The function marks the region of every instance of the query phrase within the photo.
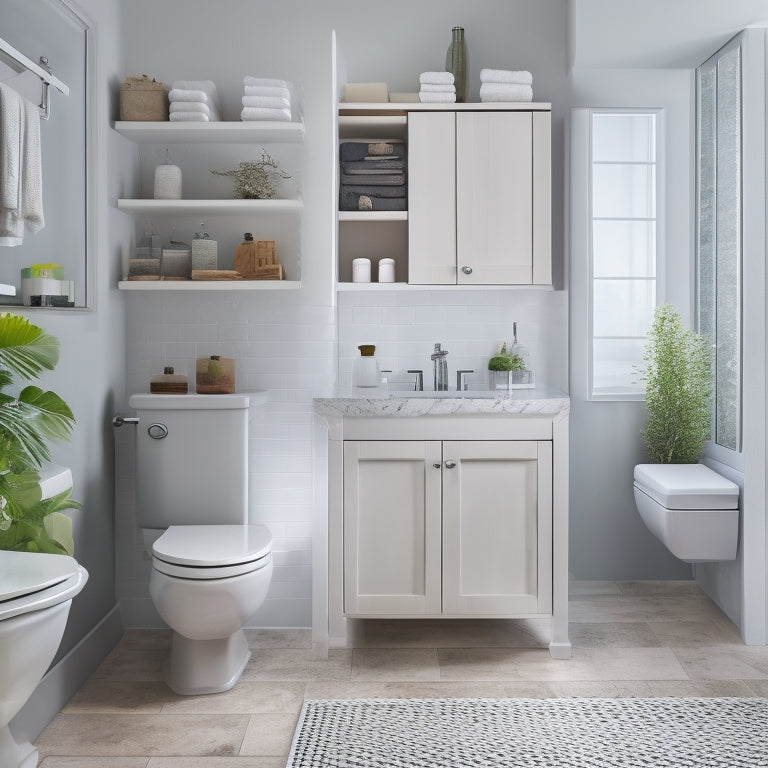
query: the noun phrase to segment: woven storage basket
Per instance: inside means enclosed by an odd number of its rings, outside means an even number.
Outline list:
[[[120,95],[120,119],[124,121],[169,121],[169,102],[167,89],[163,83],[143,75],[139,77],[126,77],[122,83]]]

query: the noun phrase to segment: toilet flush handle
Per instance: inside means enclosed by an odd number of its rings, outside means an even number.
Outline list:
[[[125,424],[139,424],[139,417],[125,417],[120,414],[115,414],[112,420],[113,427],[121,427]]]
[[[165,438],[168,434],[168,428],[164,424],[160,423],[153,423],[148,427],[147,431],[150,438],[157,439],[161,439]]]

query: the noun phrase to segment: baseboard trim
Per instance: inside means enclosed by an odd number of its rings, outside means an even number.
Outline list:
[[[96,668],[121,638],[124,630],[118,606],[114,606],[99,623],[47,672],[25,705],[11,722],[10,726],[13,734],[17,741],[25,740],[33,742]]]

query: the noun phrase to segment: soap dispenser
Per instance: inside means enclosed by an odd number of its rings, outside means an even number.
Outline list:
[[[358,346],[361,355],[354,360],[353,371],[353,384],[358,387],[375,387],[381,385],[381,373],[379,369],[378,362],[374,355],[375,349],[375,345],[366,344]]]

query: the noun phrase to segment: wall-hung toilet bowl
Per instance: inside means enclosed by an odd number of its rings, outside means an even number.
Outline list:
[[[700,562],[732,560],[736,557],[738,538],[738,486],[702,464],[641,464],[634,468],[634,495],[638,511],[646,526],[667,548],[673,555],[686,562]]]
[[[30,743],[19,744],[12,737],[8,724],[26,702],[43,677],[55,655],[62,638],[72,600],[82,589],[88,578],[87,571],[72,558],[65,555],[22,552],[0,551],[0,765],[4,768],[32,768],[37,765],[37,751]]]
[[[183,525],[169,527],[153,544],[153,565],[150,580],[150,593],[157,611],[173,631],[170,659],[166,666],[166,682],[176,693],[187,695],[223,692],[232,688],[239,678],[250,656],[243,626],[265,600],[272,574],[272,536],[264,525]]]

